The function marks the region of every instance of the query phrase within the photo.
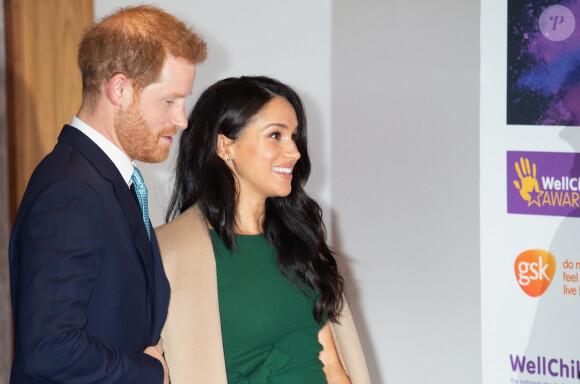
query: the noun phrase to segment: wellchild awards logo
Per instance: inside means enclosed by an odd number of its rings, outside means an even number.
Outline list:
[[[580,153],[533,152],[507,151],[507,213],[580,217]]]

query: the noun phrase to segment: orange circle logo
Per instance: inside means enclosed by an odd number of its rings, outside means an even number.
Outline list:
[[[556,268],[556,259],[553,254],[547,251],[538,249],[534,249],[525,251],[518,256],[515,262],[515,273],[517,281],[520,286],[525,293],[532,297],[537,297],[542,295],[550,285],[555,274]]]

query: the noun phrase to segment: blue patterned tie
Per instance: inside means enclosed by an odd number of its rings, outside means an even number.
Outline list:
[[[133,181],[135,190],[137,197],[142,213],[144,223],[147,230],[148,236],[150,241],[150,230],[148,208],[148,192],[141,174],[139,170],[134,166],[134,171],[131,180]]]

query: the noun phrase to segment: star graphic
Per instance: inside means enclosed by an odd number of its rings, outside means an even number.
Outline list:
[[[535,191],[533,190],[529,192],[530,198],[530,199],[528,202],[528,207],[532,205],[532,204],[536,204],[539,207],[541,207],[540,200],[540,198],[544,192],[545,191]]]

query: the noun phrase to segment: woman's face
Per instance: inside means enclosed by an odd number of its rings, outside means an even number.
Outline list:
[[[292,169],[300,157],[295,141],[298,125],[296,114],[291,104],[284,98],[277,96],[269,101],[252,119],[248,125],[242,130],[240,136],[234,141],[227,139],[227,156],[231,158],[229,163],[239,182],[239,198],[262,204],[269,197],[284,197],[291,193]]]

